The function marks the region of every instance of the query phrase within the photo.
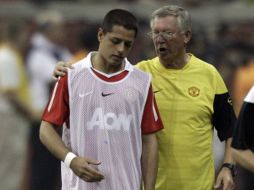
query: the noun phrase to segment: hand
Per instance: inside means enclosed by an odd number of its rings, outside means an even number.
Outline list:
[[[70,167],[76,175],[82,179],[87,182],[96,182],[100,181],[104,179],[104,175],[97,170],[93,165],[97,165],[101,164],[99,161],[95,160],[93,160],[81,157],[77,157],[73,159],[70,165]]]
[[[220,188],[222,190],[233,190],[234,188],[234,183],[232,175],[230,169],[224,167],[224,168],[220,169],[222,170],[220,171],[218,176],[214,187],[215,189],[219,189]]]
[[[69,68],[71,69],[73,68],[70,63],[59,61],[61,62],[58,62],[54,69],[53,73],[52,78],[54,81],[57,81],[59,76],[63,76],[67,73],[67,69]]]

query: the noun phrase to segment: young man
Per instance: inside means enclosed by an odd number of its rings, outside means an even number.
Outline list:
[[[62,160],[66,164],[62,164],[62,190],[103,190],[107,189],[114,190],[124,189],[129,190],[139,190],[143,179],[145,190],[154,190],[157,171],[157,160],[158,158],[156,132],[163,128],[157,109],[153,95],[150,76],[135,68],[128,62],[126,58],[131,48],[137,33],[137,20],[132,14],[124,10],[118,9],[110,11],[105,17],[102,26],[98,31],[99,48],[97,52],[90,52],[87,57],[73,65],[74,69],[68,71],[68,74],[59,80],[56,84],[50,100],[43,115],[40,131],[40,138],[43,143],[58,159]],[[60,126],[66,122],[63,133],[63,141],[53,127]]]
[[[232,144],[233,150],[233,156],[237,163],[238,163],[245,168],[253,172],[254,172],[254,119],[253,117],[254,113],[254,88],[253,86],[245,98],[240,113],[234,133]]]
[[[186,48],[191,38],[191,21],[189,13],[182,7],[172,5],[161,7],[152,14],[151,23],[151,31],[148,35],[152,38],[157,56],[150,60],[142,61],[136,65],[140,69],[151,74],[153,78],[152,82],[160,114],[165,128],[158,133],[159,161],[158,175],[156,185],[156,190],[211,190],[222,187],[225,190],[232,190],[234,185],[232,171],[234,165],[230,146],[235,117],[228,91],[218,71],[211,65],[199,59],[192,54],[186,52]],[[215,172],[213,152],[212,148],[213,134],[214,126],[218,133],[219,138],[226,141],[226,145],[222,167],[215,182]],[[59,64],[55,69],[55,75],[62,75],[65,69]]]

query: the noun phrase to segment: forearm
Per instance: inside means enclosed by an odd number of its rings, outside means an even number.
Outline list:
[[[142,171],[144,186],[144,190],[154,190],[156,181],[158,166],[158,148],[157,139],[155,134],[150,134],[148,135],[143,135],[142,138],[143,145],[142,152],[142,158],[141,162],[142,166]]]
[[[254,172],[254,153],[250,150],[249,149],[245,150],[241,150],[235,149],[233,147],[232,154],[233,152],[233,157],[236,162],[243,167],[253,172]]]
[[[219,172],[215,182],[214,188],[217,189],[219,188],[225,190],[233,190],[234,186],[234,182],[233,178],[235,174],[235,172],[233,167],[234,166],[230,165],[235,163],[232,156],[232,148],[230,147],[232,139],[233,138],[230,138],[226,140],[225,147],[225,151],[224,156],[223,163],[225,163]],[[226,164],[227,163],[229,164]]]
[[[223,163],[230,163],[234,164],[235,162],[232,155],[232,150],[231,146],[232,138],[228,138],[225,143],[225,147],[224,156]]]
[[[45,121],[43,121],[41,122],[40,131],[40,139],[41,141],[53,155],[59,159],[59,160],[64,161],[65,158],[68,152],[70,152],[70,150],[66,147],[61,138],[54,128],[53,125]]]

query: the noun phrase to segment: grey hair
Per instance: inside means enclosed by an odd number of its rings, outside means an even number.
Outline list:
[[[157,18],[159,18],[169,16],[174,16],[176,17],[180,28],[183,32],[190,31],[191,31],[191,18],[189,12],[183,8],[179,6],[175,5],[167,5],[169,6],[164,6],[156,10],[152,13],[151,22],[150,20],[150,25],[152,28],[153,21]]]

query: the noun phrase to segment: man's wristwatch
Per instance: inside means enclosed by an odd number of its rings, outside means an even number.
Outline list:
[[[221,167],[222,169],[224,167],[229,169],[230,170],[233,177],[235,177],[237,173],[236,168],[237,167],[233,164],[229,163],[223,163]]]

